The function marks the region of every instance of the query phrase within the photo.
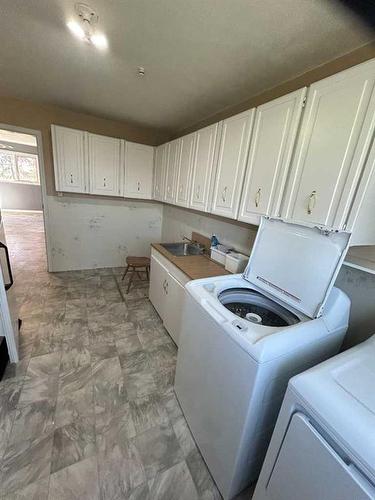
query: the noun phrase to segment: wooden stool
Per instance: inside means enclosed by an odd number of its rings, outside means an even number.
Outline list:
[[[132,270],[132,273],[130,277],[126,293],[128,294],[135,274],[137,274],[138,278],[141,280],[140,272],[145,272],[146,274],[147,280],[149,280],[150,258],[146,257],[140,257],[128,256],[126,259],[127,266],[121,280],[125,280],[124,279],[129,270]]]

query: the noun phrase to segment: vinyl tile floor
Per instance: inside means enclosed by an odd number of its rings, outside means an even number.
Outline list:
[[[18,299],[23,323],[20,334],[20,362],[16,365],[9,365],[0,386],[0,500],[123,500],[213,500],[221,497],[194,442],[173,391],[173,384],[177,350],[148,299],[148,283],[136,281],[129,294],[125,295],[126,283],[121,281],[122,268],[54,273],[47,273],[42,213],[3,213],[5,228],[15,279],[14,289]],[[240,496],[243,500],[252,497],[249,491]]]

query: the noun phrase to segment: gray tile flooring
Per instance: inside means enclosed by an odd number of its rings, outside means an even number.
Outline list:
[[[173,393],[173,382],[177,351],[147,297],[148,287],[146,283],[136,282],[129,295],[125,295],[126,283],[121,282],[121,269],[103,269],[49,274],[46,270],[43,227],[41,214],[18,214],[4,213],[4,219],[23,324],[20,337],[21,362],[16,366],[9,365],[0,387],[0,499],[78,500],[174,500],[217,499],[221,498],[198,451]],[[240,498],[250,498],[248,493]]]

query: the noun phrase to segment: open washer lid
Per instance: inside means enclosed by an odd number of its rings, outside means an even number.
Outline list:
[[[262,218],[248,263],[243,276],[246,280],[260,288],[267,294],[272,296],[291,306],[311,318],[321,316],[327,298],[342,264],[349,244],[350,233],[342,231],[331,231],[314,227],[309,227],[285,222],[279,219]]]

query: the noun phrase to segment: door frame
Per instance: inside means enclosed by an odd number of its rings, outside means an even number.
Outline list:
[[[0,123],[0,129],[32,135],[36,137],[37,143],[38,162],[39,170],[39,175],[42,199],[42,208],[45,238],[47,265],[47,271],[52,273],[52,265],[51,242],[49,232],[50,222],[49,209],[47,199],[47,192],[45,172],[45,167],[43,151],[43,145],[42,134],[40,130],[11,125],[11,124]]]

